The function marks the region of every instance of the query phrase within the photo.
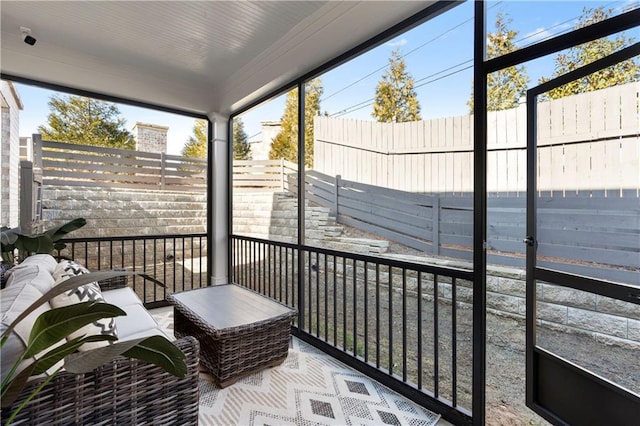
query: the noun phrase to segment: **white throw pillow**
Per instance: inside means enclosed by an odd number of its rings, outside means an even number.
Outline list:
[[[10,269],[5,275],[8,287],[16,283],[28,282],[30,285],[36,287],[43,295],[52,288],[54,281],[52,274],[57,264],[54,258],[47,254],[37,254],[29,256],[20,264]]]
[[[93,282],[61,294],[52,299],[50,303],[53,308],[63,307],[82,302],[92,301],[104,303],[104,299],[99,286],[97,282]],[[81,336],[98,335],[109,335],[117,337],[116,323],[114,318],[105,318],[87,325],[68,336],[68,340]],[[55,281],[54,286],[59,284],[74,276],[81,275],[89,273],[89,271],[81,265],[73,261],[67,260],[61,260],[52,274]],[[99,342],[91,342],[83,344],[78,350],[84,351],[106,346],[113,343],[110,341],[101,341]]]

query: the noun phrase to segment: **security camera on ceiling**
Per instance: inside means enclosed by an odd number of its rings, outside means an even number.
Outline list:
[[[25,43],[32,46],[36,44],[36,38],[31,35],[31,29],[24,27],[20,27],[21,32],[23,40]]]

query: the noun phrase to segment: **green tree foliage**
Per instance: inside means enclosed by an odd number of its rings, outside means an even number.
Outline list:
[[[517,107],[520,98],[526,94],[527,86],[529,80],[524,66],[517,67],[513,66],[491,73],[487,77],[487,110],[492,111],[498,111]],[[495,27],[495,31],[487,34],[487,58],[489,59],[501,56],[516,50],[514,41],[519,32],[508,28],[511,20],[506,18],[499,12],[496,17]],[[472,86],[471,98],[467,103],[470,109],[470,113],[473,113],[474,104],[473,85]]]
[[[48,116],[47,125],[42,125],[37,128],[44,140],[56,141],[124,149],[135,149],[135,141],[132,134],[124,128],[126,121],[115,104],[99,100],[77,96],[61,96],[55,95],[50,98],[48,105],[51,112]]]
[[[248,137],[244,129],[244,124],[241,118],[235,118],[233,121],[233,160],[251,160],[251,148],[248,142]]]
[[[273,140],[269,154],[269,159],[278,159],[283,158],[292,162],[297,163],[298,151],[297,147],[298,129],[297,109],[298,107],[298,91],[295,89],[288,92],[286,100],[285,110],[281,119],[281,130]],[[309,168],[313,167],[314,131],[314,117],[320,113],[320,101],[323,91],[322,83],[320,77],[306,83],[305,86],[305,166]]]
[[[182,150],[182,156],[193,158],[207,158],[207,132],[208,134],[207,120],[201,119],[197,119],[192,130],[193,134],[189,138]]]
[[[375,97],[372,116],[379,122],[403,122],[420,120],[420,107],[414,87],[414,81],[411,75],[407,72],[405,63],[402,55],[399,49],[393,51],[389,60],[389,67],[376,87]]]
[[[640,80],[640,61],[637,57],[619,63],[552,90],[547,95],[552,99],[557,99],[566,96],[587,92]],[[567,73],[604,57],[632,44],[636,40],[621,33],[614,37],[603,38],[591,41],[569,49],[566,53],[559,53],[555,59],[555,70],[552,78],[540,78],[540,84],[553,78]],[[605,10],[603,6],[594,9],[585,7],[582,15],[576,25],[576,29],[584,27],[611,17],[612,9]]]

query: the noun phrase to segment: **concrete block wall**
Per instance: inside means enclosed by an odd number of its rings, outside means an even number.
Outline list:
[[[595,339],[612,342],[633,342],[639,344],[640,306],[582,291],[545,283],[537,283],[537,316],[539,323],[564,330],[589,334]],[[487,305],[495,313],[524,318],[525,314],[525,276],[524,271],[516,269],[497,268],[488,270],[487,292]]]
[[[537,319],[539,324],[565,332],[585,334],[600,342],[627,346],[640,350],[640,306],[576,290],[564,288],[549,284],[541,283],[538,287]],[[526,276],[524,270],[490,265],[487,272],[487,308],[489,312],[498,315],[524,320],[526,312],[525,280]],[[470,269],[471,265],[462,262],[395,254],[388,254],[382,256],[411,262],[437,264],[466,269]],[[459,307],[471,309],[473,301],[473,283],[465,280],[456,280],[456,299]],[[438,297],[440,302],[452,303],[452,281],[450,277],[438,276]],[[383,271],[379,274],[381,286],[386,289],[390,282],[394,291],[401,293],[403,284],[401,274],[394,274],[390,281],[388,274]],[[433,301],[434,284],[429,274],[422,274],[422,295],[425,300]],[[407,271],[406,284],[408,295],[417,297],[417,275],[415,271]],[[364,268],[360,266],[355,272],[359,282],[364,283]],[[350,261],[346,267],[347,278],[353,276],[353,271]],[[369,266],[368,275],[369,279],[376,274],[375,266]],[[336,266],[337,275],[342,276],[342,264],[340,260]]]
[[[233,233],[256,238],[271,239],[282,242],[297,243],[298,225],[297,198],[292,193],[263,192],[239,192],[234,194],[233,207]],[[331,216],[328,208],[307,204],[305,211],[305,236],[308,244],[338,250],[367,254],[377,254],[386,252],[389,245],[388,241],[373,239],[355,239],[342,236],[343,227],[336,223],[335,217]]]
[[[537,306],[538,323],[565,332],[587,334],[600,342],[628,345],[640,349],[640,306],[581,291],[539,282],[537,290],[538,299]],[[526,314],[525,273],[522,269],[489,266],[487,273],[487,307],[489,312],[496,314],[515,318],[524,319]],[[471,283],[458,280],[457,297],[459,304],[470,308],[472,303],[472,290]],[[441,283],[440,296],[451,302],[451,283],[446,281]]]
[[[206,232],[206,194],[201,192],[188,193],[182,192],[114,189],[108,190],[98,188],[67,186],[43,188],[42,200],[45,228],[79,217],[84,217],[87,221],[87,225],[73,233],[71,237],[98,237],[144,235],[189,234]]]

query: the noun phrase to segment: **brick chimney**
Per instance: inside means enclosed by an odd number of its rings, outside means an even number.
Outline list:
[[[132,130],[132,132],[136,141],[136,150],[146,152],[163,153],[167,153],[167,134],[169,127],[158,125],[139,122],[136,122]]]

